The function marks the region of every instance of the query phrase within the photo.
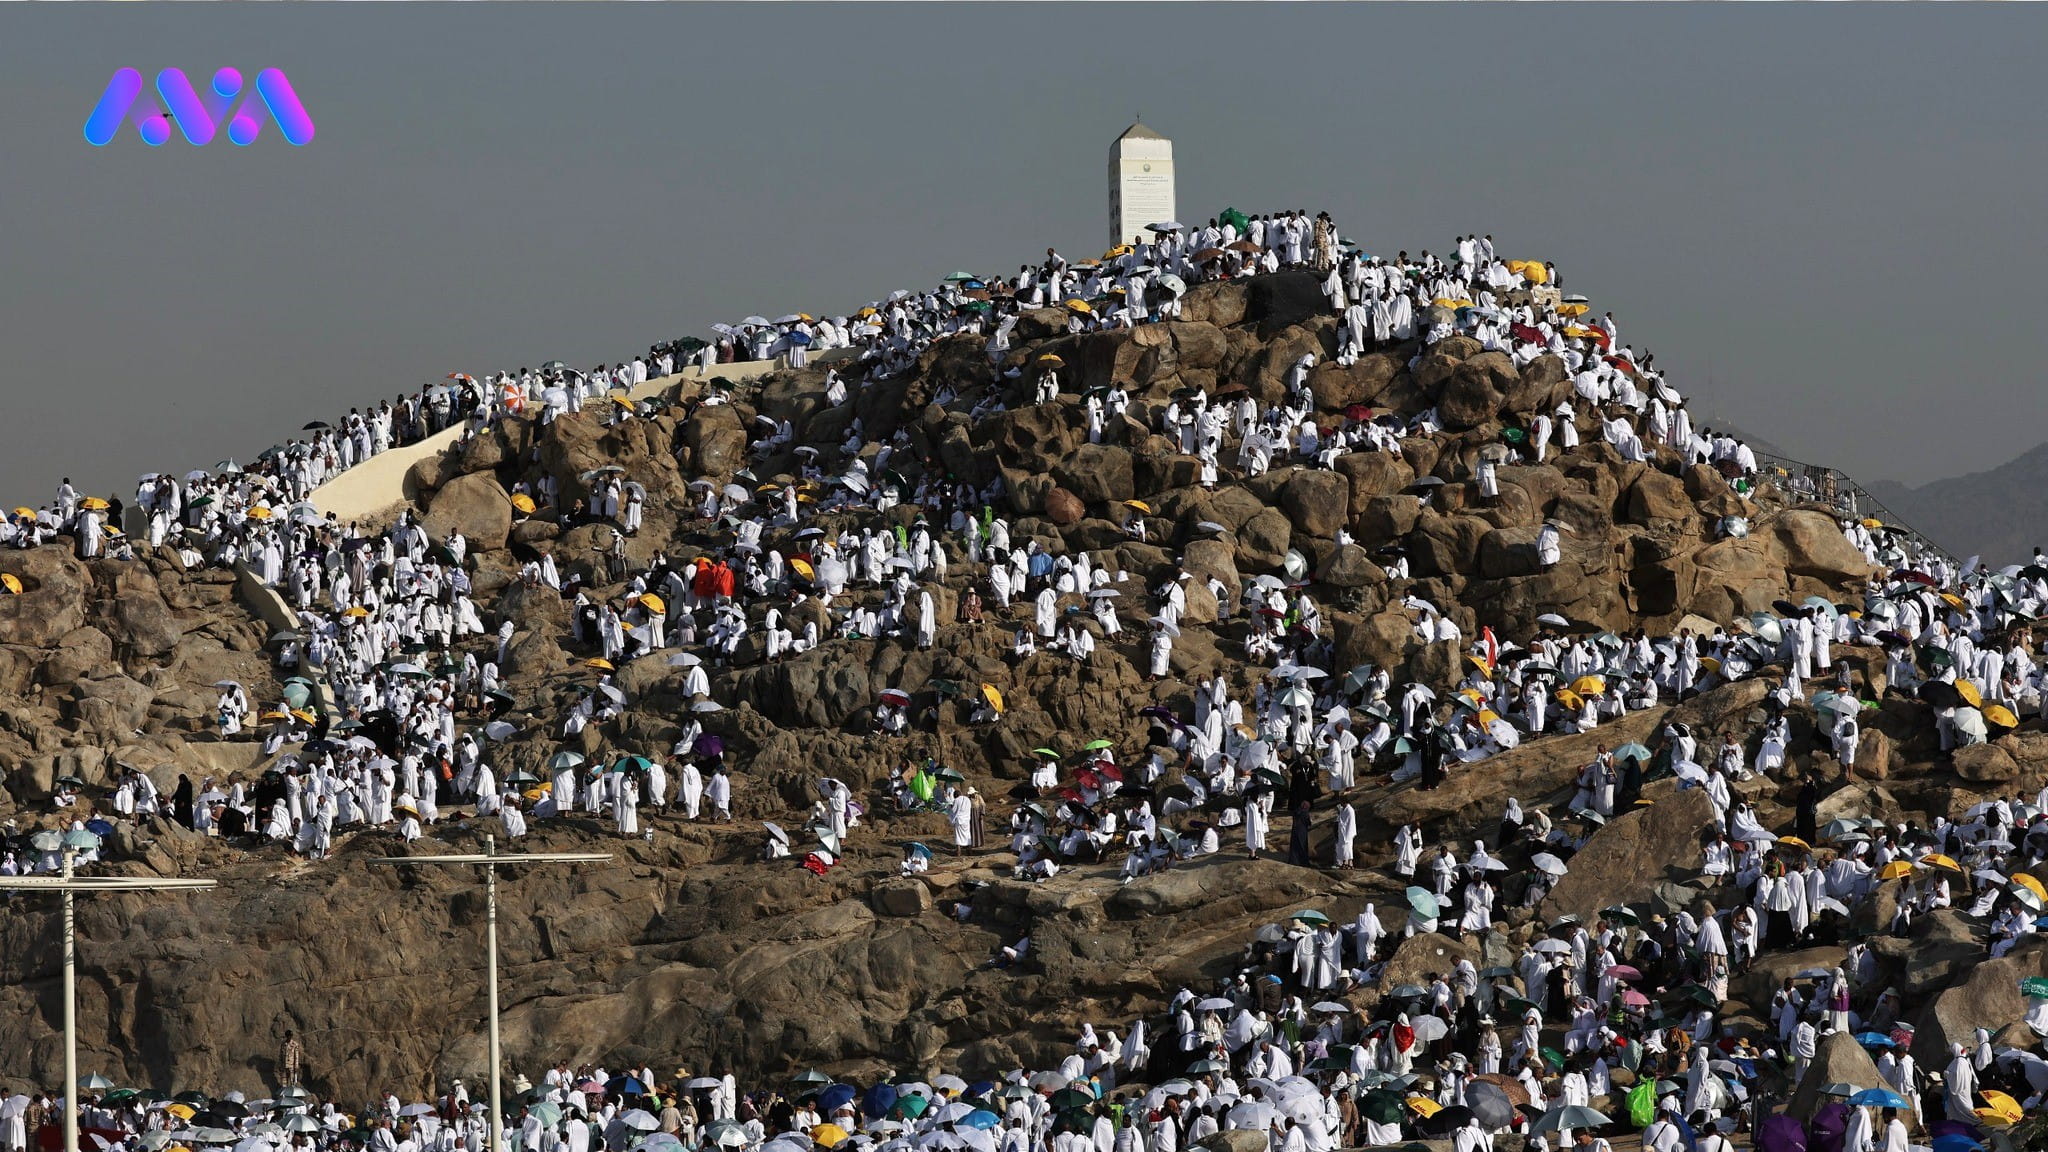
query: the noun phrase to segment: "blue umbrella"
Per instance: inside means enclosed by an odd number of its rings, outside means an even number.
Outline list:
[[[1890,1048],[1895,1047],[1895,1042],[1887,1035],[1875,1032],[1866,1032],[1855,1035],[1856,1042],[1867,1048]]]
[[[1853,1106],[1876,1107],[1902,1109],[1910,1107],[1909,1103],[1897,1093],[1883,1089],[1872,1088],[1861,1091],[1849,1098],[1848,1103]]]
[[[822,1091],[818,1098],[819,1110],[828,1115],[845,1105],[853,1101],[856,1095],[856,1089],[850,1084],[834,1084]]]
[[[643,1084],[635,1077],[620,1075],[607,1082],[605,1087],[608,1095],[634,1095],[645,1094],[647,1090]]]
[[[86,822],[85,829],[99,836],[103,837],[112,835],[114,831],[114,826],[106,820],[99,818],[94,818]]]
[[[870,1120],[879,1119],[887,1115],[893,1108],[897,1100],[898,1094],[894,1086],[886,1083],[879,1083],[868,1089],[862,1100],[861,1113]]]
[[[1001,1122],[1000,1117],[991,1111],[976,1109],[961,1119],[958,1123],[974,1129],[987,1130],[997,1127]]]

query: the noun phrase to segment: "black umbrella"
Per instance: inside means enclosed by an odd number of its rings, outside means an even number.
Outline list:
[[[1964,701],[1959,691],[1953,683],[1935,680],[1923,683],[1916,692],[1919,698],[1937,707],[1957,707],[1963,705]]]

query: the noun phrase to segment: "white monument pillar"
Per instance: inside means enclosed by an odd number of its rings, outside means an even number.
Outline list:
[[[1151,238],[1145,231],[1148,224],[1176,218],[1172,147],[1170,140],[1140,122],[1135,122],[1113,142],[1109,158],[1109,209],[1112,244],[1135,243]]]

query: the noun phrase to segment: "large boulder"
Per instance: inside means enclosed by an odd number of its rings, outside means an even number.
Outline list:
[[[2034,938],[1997,960],[1983,960],[1970,965],[1958,984],[1937,992],[1920,1014],[1915,1032],[1914,1055],[1926,1067],[1945,1064],[1957,1043],[1975,1044],[1975,1029],[1984,1028],[1995,1034],[2022,1017],[2028,1004],[2019,991],[2019,981],[2031,977],[2048,977],[2048,942]]]
[[[1570,869],[1540,906],[1538,914],[1550,920],[1568,913],[1589,920],[1603,908],[1649,900],[1657,884],[1689,881],[1699,875],[1703,834],[1716,825],[1714,810],[1704,790],[1696,788],[1669,794],[1646,807],[1618,815],[1596,833],[1570,861]]]
[[[63,547],[45,547],[22,550],[0,549],[0,572],[15,576],[24,585],[21,594],[0,593],[0,643],[44,648],[85,623],[86,608],[93,585],[91,570]]]
[[[1873,1060],[1851,1033],[1845,1031],[1830,1034],[1819,1039],[1814,1058],[1795,1090],[1787,1109],[1789,1114],[1802,1119],[1810,1118],[1816,1109],[1829,1098],[1823,1098],[1822,1089],[1831,1083],[1846,1083],[1861,1088],[1883,1087]]]
[[[432,496],[423,525],[429,539],[437,543],[452,531],[461,531],[471,551],[493,551],[504,547],[511,530],[514,510],[509,497],[491,473],[473,473],[451,480]]]
[[[1331,538],[1348,522],[1350,483],[1344,476],[1332,471],[1302,470],[1290,477],[1281,493],[1281,502],[1295,528],[1306,535]]]
[[[1825,513],[1806,509],[1790,509],[1769,521],[1765,540],[1772,554],[1788,574],[1812,578],[1832,586],[1842,586],[1870,575],[1873,567],[1859,550],[1850,544],[1834,519]]]
[[[684,468],[691,474],[723,479],[746,466],[748,435],[743,416],[736,405],[719,404],[700,408],[684,423],[682,437],[685,453]]]
[[[1111,445],[1081,444],[1055,468],[1053,475],[1057,483],[1089,504],[1099,504],[1131,499],[1135,494],[1131,453],[1123,447]]]
[[[1953,765],[1958,776],[1974,783],[2008,783],[2018,779],[2021,774],[2020,766],[2000,744],[1985,743],[1969,745],[1956,749],[1953,755]]]
[[[1508,356],[1499,352],[1483,352],[1457,364],[1447,376],[1437,397],[1437,409],[1445,427],[1458,432],[1494,421],[1509,393],[1519,382],[1519,374]]]

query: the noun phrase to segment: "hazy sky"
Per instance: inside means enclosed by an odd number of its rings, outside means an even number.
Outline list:
[[[1105,151],[1135,111],[1175,141],[1181,217],[1205,219],[1222,208],[1328,210],[1372,251],[1444,249],[1460,231],[1492,232],[1506,256],[1550,258],[1707,410],[1858,478],[1916,481],[1987,467],[2048,438],[2030,311],[2048,243],[2037,217],[2048,164],[2039,129],[2048,12],[2034,6],[1092,5],[0,5],[0,372],[0,502],[43,501],[60,476],[127,493],[137,473],[245,458],[303,425],[454,371],[608,360],[749,312],[846,310],[894,288],[925,287],[956,267],[1007,272],[1049,244],[1082,253],[1105,244]],[[197,79],[227,65],[284,67],[319,129],[314,142],[148,146],[130,129],[104,149],[84,143],[82,123],[115,68],[180,66]]]

